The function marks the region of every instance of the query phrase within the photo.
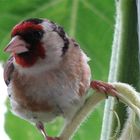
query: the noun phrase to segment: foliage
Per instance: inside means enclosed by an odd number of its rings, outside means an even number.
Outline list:
[[[139,14],[137,11],[137,4],[138,0],[118,0],[120,1],[116,1],[116,14],[116,24],[114,38],[112,53],[111,65],[109,77],[109,81],[112,82],[117,81],[130,84],[131,86],[135,87],[138,92],[140,88],[139,83],[140,66],[139,68],[139,44],[138,40],[139,36],[138,27],[139,23],[138,22]],[[120,122],[120,129],[118,134],[120,134],[124,137],[119,138],[122,140],[127,139],[137,140],[139,136],[136,134],[137,132],[135,128],[133,127],[137,126],[133,123],[136,119],[138,125],[139,121],[136,116],[133,109],[133,111],[127,111],[129,110],[126,106],[126,104],[118,103],[116,103],[114,99],[111,99],[106,101],[104,116],[103,126],[102,133],[103,138],[102,140],[108,139],[112,136],[113,136],[116,129],[118,129],[118,124],[114,116],[110,111],[110,110],[114,110],[117,114],[119,118]],[[116,139],[120,136],[115,135],[118,137],[114,139]],[[131,107],[130,104],[129,107]]]
[[[8,42],[10,38],[10,32],[13,26],[23,19],[34,17],[47,18],[59,24],[64,27],[65,31],[71,36],[77,40],[81,47],[88,55],[91,59],[90,64],[93,76],[94,79],[98,79],[102,80],[107,81],[107,77],[109,68],[109,64],[113,34],[114,24],[114,13],[115,9],[114,5],[114,1],[106,0],[107,1],[97,0],[37,0],[11,0],[13,1],[7,0],[0,0],[0,35],[1,39],[0,44],[0,60],[6,60],[8,56],[3,52],[3,49]],[[27,122],[18,118],[11,114],[8,109],[6,116],[6,120],[5,125],[6,131],[11,138],[11,140],[18,140],[20,136],[20,140],[41,140],[42,138],[35,128]],[[103,105],[99,105],[95,110],[94,113],[90,116],[75,135],[74,140],[90,140],[94,138],[94,140],[99,140],[100,135],[103,112]],[[46,126],[47,130],[50,135],[56,135],[59,131],[62,125],[62,119],[57,119],[56,123],[51,123]]]

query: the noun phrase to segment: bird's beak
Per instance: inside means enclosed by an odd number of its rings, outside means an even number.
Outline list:
[[[14,53],[18,54],[23,53],[29,51],[27,47],[28,47],[29,44],[28,44],[23,40],[19,37],[21,36],[17,36],[13,37],[7,46],[4,50],[6,52]]]

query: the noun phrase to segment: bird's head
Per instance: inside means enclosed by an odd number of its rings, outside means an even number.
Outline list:
[[[62,59],[63,56],[66,52],[68,48],[69,44],[69,42],[63,29],[63,28],[50,21],[46,19],[41,19],[33,18],[35,19],[31,19],[25,20],[16,25],[12,30],[11,35],[11,40],[5,49],[6,52],[10,52],[13,56],[15,59],[14,63],[22,68],[38,67],[43,68],[43,67],[47,67],[48,69],[54,67],[58,64],[59,64]]]

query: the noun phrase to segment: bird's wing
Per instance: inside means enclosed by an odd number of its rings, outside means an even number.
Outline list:
[[[81,63],[81,70],[80,68],[81,72],[81,79],[79,87],[79,95],[81,96],[85,94],[86,93],[87,93],[88,88],[89,90],[91,75],[91,71],[88,63],[89,59],[84,52],[82,52],[81,58],[82,60],[81,61],[82,65]]]
[[[4,80],[7,86],[9,85],[11,78],[11,76],[14,70],[13,59],[13,57],[10,57],[5,65],[4,70]]]

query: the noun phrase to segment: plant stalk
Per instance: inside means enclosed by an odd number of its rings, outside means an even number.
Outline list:
[[[139,91],[140,87],[139,86],[139,72],[138,51],[138,46],[137,25],[137,13],[136,0],[119,0],[117,1],[116,2],[116,24],[115,28],[114,39],[112,47],[112,54],[111,58],[110,71],[108,81],[111,82],[118,81],[126,83],[132,85]],[[127,115],[126,106],[122,103],[116,103],[114,99],[110,98],[110,99],[106,101],[104,112],[103,122],[101,136],[101,140],[108,140],[114,135],[114,131],[115,131],[117,127],[117,123],[115,119],[111,110],[115,110],[117,113],[119,117],[121,126],[121,130],[120,131],[122,130],[128,114]]]

